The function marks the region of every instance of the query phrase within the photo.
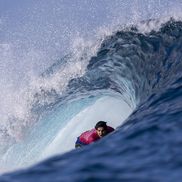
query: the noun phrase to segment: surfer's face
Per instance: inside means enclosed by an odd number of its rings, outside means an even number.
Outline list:
[[[106,135],[106,131],[104,127],[98,127],[97,130],[96,130],[99,137],[102,137]]]

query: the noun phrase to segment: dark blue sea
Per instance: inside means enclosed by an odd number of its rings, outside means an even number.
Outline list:
[[[95,55],[90,57],[83,74],[69,78],[68,84],[64,87],[64,91],[59,92],[54,88],[48,90],[41,88],[38,92],[34,94],[34,99],[31,105],[31,110],[32,114],[39,122],[31,128],[22,144],[14,144],[12,148],[5,149],[4,163],[6,168],[15,167],[18,165],[26,166],[26,161],[28,167],[7,172],[0,176],[0,182],[59,182],[63,181],[68,182],[96,182],[100,181],[107,182],[130,182],[180,182],[182,179],[182,137],[182,22],[171,18],[170,20],[160,25],[160,27],[147,32],[142,32],[139,27],[144,23],[146,27],[158,20],[150,20],[143,22],[139,26],[129,25],[114,32],[110,35],[106,36],[97,50]],[[100,114],[103,119],[116,128],[115,132],[112,133],[95,143],[79,149],[74,149],[74,141],[86,125],[92,128],[97,121],[95,114]],[[73,56],[72,52],[61,59],[40,75],[41,78],[51,82],[52,76],[56,74],[69,63],[72,68],[77,67],[77,64],[71,61]],[[111,118],[115,116],[113,113],[115,109],[119,110],[117,121],[124,113],[129,112],[126,118],[122,119],[116,124],[105,117],[110,112]],[[36,156],[41,156],[43,159],[29,166],[30,160],[35,161]],[[64,78],[58,75],[56,81],[61,83]],[[68,150],[59,154],[59,148],[64,150],[65,146]],[[89,125],[89,118],[92,118],[92,123]],[[95,112],[87,112],[89,108]],[[102,107],[108,108],[102,112]],[[50,157],[44,158],[42,152],[46,156]],[[123,108],[123,102],[127,106]],[[85,59],[84,55],[80,59]],[[68,141],[73,140],[71,144]],[[60,123],[59,120],[65,121]],[[127,107],[127,111],[123,109]],[[25,158],[22,163],[22,158]]]

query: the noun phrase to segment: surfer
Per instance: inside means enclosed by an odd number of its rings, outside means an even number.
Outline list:
[[[100,139],[113,131],[114,131],[114,128],[113,128],[109,126],[107,126],[106,122],[102,121],[100,121],[94,126],[96,127],[88,131],[86,131],[80,135],[77,139],[76,143],[75,144],[75,148],[77,148],[81,147],[85,145],[87,145]]]

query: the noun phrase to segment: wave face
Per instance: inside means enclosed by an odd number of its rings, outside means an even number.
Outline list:
[[[34,156],[30,153],[26,155],[30,149],[41,159],[54,153],[59,153],[64,144],[70,150],[73,143],[66,144],[66,138],[74,141],[74,137],[79,134],[84,127],[92,127],[97,119],[103,118],[107,120],[111,120],[116,116],[117,118],[109,123],[114,126],[120,125],[114,133],[97,142],[82,149],[74,150],[60,156],[53,157],[37,165],[25,170],[0,176],[0,181],[34,181],[35,179],[39,181],[51,181],[53,177],[55,181],[122,181],[128,180],[135,181],[180,181],[182,176],[181,172],[181,160],[182,124],[181,125],[182,108],[182,22],[171,19],[157,30],[153,30],[147,33],[143,33],[136,27],[130,27],[116,32],[112,35],[105,38],[95,56],[92,56],[86,68],[85,73],[80,76],[71,79],[65,89],[60,95],[53,89],[47,93],[43,90],[35,96],[32,112],[38,113],[41,122],[34,128],[35,132],[31,131],[24,144],[21,144],[17,150],[16,145],[5,154],[9,157],[12,152],[19,150],[20,154],[26,157],[26,161],[34,160]],[[48,79],[56,71],[60,64],[55,64],[41,76]],[[41,105],[39,100],[46,95],[46,98],[54,98],[54,101]],[[146,26],[157,22],[152,20],[142,24]],[[113,114],[104,118],[108,110]],[[85,125],[79,123],[85,119]],[[45,111],[49,113],[42,116]],[[99,112],[102,116],[96,116]],[[63,122],[60,125],[60,117]],[[106,109],[101,111],[102,106]],[[9,162],[14,160],[10,157]],[[27,145],[31,137],[31,142]],[[118,109],[116,113],[113,112]],[[124,124],[121,123],[125,120]]]

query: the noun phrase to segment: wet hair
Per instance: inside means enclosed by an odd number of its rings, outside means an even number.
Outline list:
[[[108,122],[100,121],[97,123],[96,123],[95,127],[96,131],[99,127],[104,127],[102,128],[107,129],[107,125],[105,124]]]

